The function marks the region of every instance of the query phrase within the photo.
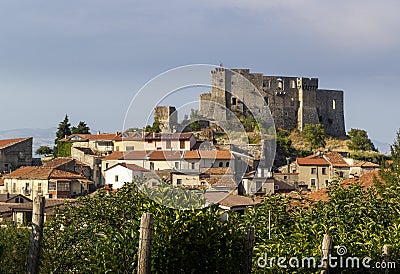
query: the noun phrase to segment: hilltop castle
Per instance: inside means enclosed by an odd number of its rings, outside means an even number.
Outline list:
[[[296,129],[303,130],[304,125],[309,124],[322,124],[327,134],[334,136],[345,136],[344,107],[343,91],[318,89],[318,78],[309,78],[278,76],[268,76],[257,73],[250,73],[250,69],[238,69],[228,70],[221,67],[211,71],[212,81],[212,88],[211,93],[200,94],[200,115],[206,118],[223,121],[228,120],[231,112],[237,115],[249,115],[248,109],[243,102],[249,98],[254,92],[254,85],[261,93],[270,110],[275,123],[276,128],[279,128],[291,130]],[[217,110],[207,102],[212,101],[224,107],[222,112],[220,108]],[[253,85],[246,84],[242,76],[250,81]]]

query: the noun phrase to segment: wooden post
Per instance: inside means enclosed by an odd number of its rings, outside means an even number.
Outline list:
[[[384,262],[386,263],[386,267],[389,262],[389,258],[390,254],[389,245],[384,245],[382,249],[382,253],[383,261]],[[386,268],[385,271],[385,273],[389,273],[389,268]]]
[[[33,201],[32,224],[32,229],[28,259],[27,266],[27,274],[37,274],[39,271],[40,258],[43,235],[44,218],[45,208],[45,198],[42,196],[36,196]]]
[[[153,221],[153,214],[149,213],[144,213],[141,218],[140,233],[139,247],[138,264],[138,274],[149,274],[151,271],[151,252],[152,238],[154,222]]]
[[[243,274],[250,274],[252,271],[252,259],[253,255],[254,239],[255,231],[254,227],[246,227],[245,230],[245,239],[244,246],[245,258]]]
[[[321,274],[328,274],[329,272],[329,259],[332,243],[332,237],[326,234],[325,233],[324,238],[322,244],[322,253],[323,265],[323,269],[321,272]]]

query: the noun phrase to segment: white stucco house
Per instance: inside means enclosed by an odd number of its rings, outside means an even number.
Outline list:
[[[127,183],[132,183],[134,177],[143,178],[146,173],[150,171],[135,164],[119,163],[105,170],[105,184],[112,187],[112,189],[118,189],[123,187]]]

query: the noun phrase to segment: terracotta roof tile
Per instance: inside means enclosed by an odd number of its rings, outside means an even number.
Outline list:
[[[59,179],[87,179],[82,175],[78,174],[53,168],[39,167],[22,167],[3,177],[6,179],[10,178],[15,179],[36,179],[40,180]]]
[[[180,160],[182,157],[183,152],[179,151],[163,151],[155,150],[157,151],[153,151],[149,156],[149,160],[153,161],[164,160]]]
[[[54,168],[55,168],[59,167],[63,165],[71,162],[75,160],[72,158],[60,157],[62,158],[57,158],[44,164],[43,167]]]
[[[323,156],[327,161],[331,163],[333,167],[349,167],[349,165],[348,165],[340,154],[335,152],[327,152],[329,153],[325,153]]]
[[[8,139],[0,140],[0,149],[2,149],[18,143],[31,139],[32,138],[17,138],[13,139]]]
[[[103,161],[112,160],[123,160],[124,158],[124,152],[119,151],[115,151],[113,152],[107,156],[106,156],[102,159]]]
[[[220,205],[230,207],[230,208],[247,206],[251,206],[255,205],[255,203],[251,198],[243,196],[231,194],[219,202]]]
[[[297,158],[297,163],[301,166],[328,166],[330,165],[328,161],[327,161],[323,158]]]
[[[200,159],[200,155],[198,151],[196,150],[192,151],[186,151],[184,157],[185,160],[198,160]]]
[[[203,159],[212,159],[225,160],[230,159],[228,160],[234,159],[234,158],[231,152],[227,150],[199,150],[200,157]]]

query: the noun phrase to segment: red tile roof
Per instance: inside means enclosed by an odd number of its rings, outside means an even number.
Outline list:
[[[35,179],[39,180],[60,179],[86,179],[85,176],[70,172],[61,170],[58,170],[54,168],[38,167],[22,167],[9,174],[4,176],[5,179]]]
[[[328,166],[330,165],[328,161],[327,161],[323,158],[297,158],[297,161],[298,165],[303,166]]]
[[[2,149],[16,144],[27,140],[31,139],[31,137],[29,138],[22,138],[8,139],[0,140],[0,149]]]
[[[184,157],[185,160],[198,160],[200,159],[200,155],[198,151],[196,150],[192,151],[186,151]]]
[[[230,208],[247,206],[251,206],[255,205],[255,203],[251,198],[243,196],[230,194],[225,198],[219,202],[220,205],[229,207]]]
[[[179,151],[163,151],[155,150],[157,151],[153,151],[149,156],[149,160],[151,161],[155,161],[176,160],[180,160],[182,157],[183,152]]]
[[[91,141],[112,141],[116,138],[118,137],[118,133],[113,133],[115,134],[101,134],[93,135],[88,139]]]
[[[50,161],[43,164],[43,167],[52,168],[56,168],[71,162],[75,160],[73,158],[61,157],[60,158],[56,158]]]
[[[115,151],[113,152],[107,156],[106,156],[102,159],[103,161],[112,160],[120,160],[124,159],[124,152],[120,151]]]
[[[353,165],[353,167],[369,168],[377,168],[381,167],[377,164],[369,162],[360,162]]]
[[[339,153],[333,152],[330,152],[323,154],[323,156],[327,161],[331,163],[333,167],[349,167],[349,165],[345,162],[343,158]]]
[[[229,160],[234,159],[234,158],[230,151],[226,150],[199,150],[200,157],[203,159],[212,159],[225,160]]]
[[[224,167],[220,168],[219,167],[215,168],[206,168],[202,169],[201,173],[208,175],[225,175],[223,174],[231,175],[233,174],[232,169],[228,167],[229,168]]]
[[[112,141],[117,138],[118,138],[119,134],[120,133],[115,133],[107,134],[109,133],[105,134],[73,134],[61,140],[62,141],[66,142],[67,141],[71,141],[72,138],[77,136],[78,137],[81,139],[78,141],[86,142],[90,140],[91,141]]]

